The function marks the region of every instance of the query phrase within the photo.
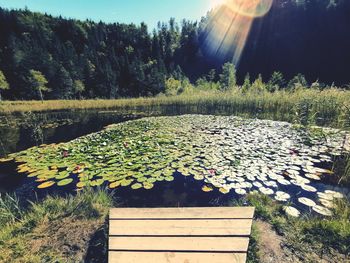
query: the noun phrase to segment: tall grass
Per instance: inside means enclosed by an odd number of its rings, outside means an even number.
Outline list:
[[[17,197],[9,195],[1,196],[0,201],[0,262],[80,262],[73,254],[66,254],[62,249],[62,245],[69,241],[64,240],[89,240],[96,230],[103,225],[107,216],[109,209],[113,204],[113,198],[104,190],[98,190],[88,189],[73,195],[68,195],[64,197],[54,196],[48,196],[44,199],[24,204],[20,204]],[[32,246],[35,240],[39,246]],[[68,245],[73,246],[77,245],[73,243]],[[84,253],[83,250],[78,253]],[[79,229],[75,229],[78,225]]]
[[[343,110],[350,105],[350,91],[347,91],[331,88],[322,91],[314,89],[300,89],[293,91],[278,91],[273,93],[267,92],[252,92],[242,93],[239,89],[225,92],[215,91],[198,91],[194,93],[187,94],[183,94],[176,96],[161,96],[150,98],[118,99],[119,100],[66,100],[44,101],[43,103],[39,101],[5,101],[0,104],[0,113],[4,114],[31,111],[35,112],[61,110],[89,110],[93,109],[104,110],[114,110],[118,111],[129,110],[142,111],[147,113],[156,112],[160,112],[163,114],[179,114],[192,113],[215,114],[231,114],[262,118],[269,118],[279,120],[293,121],[301,114],[307,114],[307,117],[313,116],[316,124],[339,127],[343,126],[344,120],[350,120],[350,112]]]

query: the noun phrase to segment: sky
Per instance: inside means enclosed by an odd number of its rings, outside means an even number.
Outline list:
[[[133,23],[138,24],[145,22],[151,28],[155,28],[158,21],[167,22],[172,16],[179,22],[185,18],[191,20],[198,20],[207,13],[207,11],[221,0],[0,0],[0,7],[5,8],[15,8],[15,9],[28,7],[29,10],[43,12],[56,16],[61,15],[67,18],[74,18],[84,20],[88,18],[96,21]]]

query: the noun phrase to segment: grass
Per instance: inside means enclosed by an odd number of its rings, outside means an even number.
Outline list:
[[[179,114],[190,113],[242,115],[246,116],[289,121],[302,120],[303,123],[308,122],[313,122],[317,124],[338,127],[344,127],[344,123],[348,123],[350,119],[349,103],[350,101],[350,91],[345,91],[333,88],[329,88],[322,91],[314,89],[300,89],[293,91],[278,91],[274,93],[266,92],[257,93],[253,92],[243,93],[238,90],[224,92],[216,91],[198,91],[194,93],[178,95],[179,96],[161,96],[150,98],[118,99],[119,100],[66,100],[44,101],[43,103],[39,101],[6,101],[0,103],[0,114],[11,114],[31,111],[36,112],[63,110],[114,110],[118,111],[135,110],[146,112],[161,112],[161,114]]]
[[[0,262],[78,262],[82,260],[87,252],[88,245],[93,235],[104,223],[109,210],[113,202],[111,197],[105,190],[95,190],[89,189],[74,195],[67,195],[66,197],[52,196],[48,196],[44,200],[25,204],[20,204],[19,200],[9,195],[5,195],[1,197],[0,208],[1,213],[0,222],[1,226],[0,233]]]
[[[284,237],[285,241],[285,246],[287,247],[304,262],[313,262],[311,255],[327,255],[334,254],[334,251],[348,257],[350,256],[350,204],[348,200],[337,200],[333,211],[334,215],[330,218],[324,218],[305,214],[299,218],[295,218],[287,217],[282,210],[282,206],[267,196],[260,194],[249,194],[247,197],[247,202],[255,207],[255,214],[256,218],[262,220],[271,224],[278,234]],[[259,238],[259,231],[253,227],[252,236],[252,240],[250,246],[250,254],[248,254],[249,262],[259,262],[259,246],[257,245]]]

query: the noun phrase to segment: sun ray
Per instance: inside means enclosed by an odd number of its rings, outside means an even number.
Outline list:
[[[207,54],[221,58],[225,58],[228,54],[232,54],[232,62],[238,64],[245,45],[253,22],[255,18],[263,16],[267,14],[271,8],[272,4],[272,0],[213,0],[212,5],[213,7],[212,14],[207,23],[205,29],[205,33],[204,42],[202,47]]]

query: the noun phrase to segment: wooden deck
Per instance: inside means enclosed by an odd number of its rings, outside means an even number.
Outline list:
[[[245,262],[254,211],[252,207],[221,207],[217,208],[116,208],[110,210],[109,229],[109,263],[206,263],[223,263],[227,262],[236,263]]]

